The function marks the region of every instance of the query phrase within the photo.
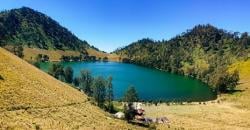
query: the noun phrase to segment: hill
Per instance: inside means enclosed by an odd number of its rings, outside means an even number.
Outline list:
[[[13,52],[13,47],[18,46],[22,46],[24,49],[24,59],[30,61],[34,61],[36,56],[39,54],[45,54],[49,56],[51,61],[59,61],[62,56],[81,56],[79,55],[88,56],[95,56],[97,59],[106,57],[110,60],[114,61],[118,61],[117,55],[102,52],[93,46],[90,46],[85,40],[81,40],[78,38],[71,32],[66,28],[60,25],[59,23],[48,16],[42,13],[27,7],[21,7],[23,8],[9,10],[0,12],[0,46],[1,46]]]
[[[13,9],[8,11],[4,11],[0,13],[0,37],[1,41],[0,41],[2,45],[8,44],[15,45],[22,44],[20,45],[25,45],[29,47],[36,47],[42,49],[60,49],[60,50],[64,49],[78,50],[84,48],[89,47],[89,45],[86,41],[82,41],[79,39],[67,29],[63,27],[57,22],[48,16],[44,14],[27,7],[23,7],[19,9]]]
[[[232,78],[227,72],[229,66],[236,62],[245,61],[250,58],[250,37],[248,33],[244,33],[240,34],[236,32],[229,32],[225,30],[217,28],[213,26],[208,24],[209,25],[197,25],[192,29],[177,36],[169,40],[156,41],[149,39],[143,39],[133,43],[123,48],[119,49],[114,52],[121,57],[125,57],[123,61],[137,64],[164,70],[169,72],[181,74],[193,77],[199,79],[213,87],[220,89],[230,84],[231,79],[227,82],[222,82],[226,79]]]
[[[160,69],[175,73],[191,76],[202,80],[206,82],[204,77],[208,77],[207,79],[219,80],[218,74],[223,76],[226,73],[232,73],[236,70],[238,71],[240,80],[238,85],[236,87],[236,91],[218,95],[218,99],[206,102],[199,102],[167,103],[161,103],[157,105],[144,105],[145,113],[145,117],[168,117],[171,122],[169,125],[157,125],[157,129],[207,129],[250,129],[250,122],[248,117],[250,116],[250,61],[249,56],[250,38],[246,33],[239,35],[236,33],[229,33],[224,30],[216,28],[210,25],[200,25],[180,35],[167,41],[155,41],[149,38],[140,40],[129,45],[123,48],[118,49],[114,53],[118,54],[120,57],[124,57],[122,61]],[[209,71],[204,71],[208,65]]]
[[[123,121],[110,118],[108,114],[104,112],[97,107],[92,105],[87,99],[87,96],[70,86],[57,80],[26,62],[5,50],[0,47],[0,123],[0,129],[143,129],[141,128],[127,124]]]

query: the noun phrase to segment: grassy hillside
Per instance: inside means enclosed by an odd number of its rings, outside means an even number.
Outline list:
[[[224,94],[220,95],[218,99],[214,101],[210,101],[199,104],[200,103],[185,103],[181,105],[179,104],[170,104],[172,105],[161,104],[157,106],[153,105],[148,106],[148,105],[144,106],[146,112],[146,116],[155,117],[160,117],[165,116],[169,118],[171,122],[169,125],[158,125],[157,128],[162,130],[170,128],[173,129],[175,128],[180,129],[228,129],[232,130],[239,129],[250,129],[250,119],[249,121],[250,113],[250,70],[250,60],[242,62],[237,62],[230,66],[229,71],[231,71],[235,69],[239,70],[240,78],[240,84],[236,87],[238,91],[230,94]]]
[[[124,121],[109,118],[109,115],[87,101],[87,96],[81,93],[68,85],[57,80],[26,62],[22,60],[5,50],[0,48],[0,121],[0,129],[41,129],[39,128],[46,129],[142,129],[142,128],[126,124]]]
[[[115,61],[119,62],[121,58],[120,59],[120,55],[119,57],[118,55],[113,53],[113,54],[103,52],[95,50],[96,49],[90,48],[88,49],[87,50],[88,54],[91,55],[96,56],[98,59],[99,57],[102,58],[107,57],[109,61]]]
[[[25,47],[23,52],[24,54],[24,58],[27,61],[34,61],[37,55],[40,54],[44,55],[48,55],[50,59],[50,61],[60,61],[60,58],[63,56],[80,56],[81,53],[77,51],[69,50],[64,50],[66,51],[60,50],[48,50],[36,48],[31,48]],[[92,56],[96,56],[97,59],[101,58],[102,60],[105,57],[107,57],[109,61],[119,61],[119,59],[120,59],[118,55],[114,54],[105,53],[91,48],[89,48],[85,51],[87,51],[88,55]]]
[[[48,50],[36,48],[29,48],[25,47],[24,50],[24,59],[27,61],[35,61],[35,59],[38,54],[47,55],[49,56],[51,62],[52,61],[60,61],[60,59],[63,55],[66,56],[80,56],[80,52],[76,51],[68,50],[65,51],[61,50]]]

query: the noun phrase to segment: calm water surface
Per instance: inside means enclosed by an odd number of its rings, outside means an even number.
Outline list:
[[[176,75],[154,69],[139,66],[131,64],[112,62],[62,62],[63,66],[71,66],[74,71],[74,76],[79,76],[80,70],[84,69],[88,69],[95,76],[106,76],[104,77],[113,76],[113,86],[115,99],[120,99],[123,95],[129,85],[133,85],[136,89],[139,95],[140,99],[147,100],[152,100],[185,101],[202,101],[211,100],[216,98],[215,94],[208,86],[197,80],[184,76]],[[41,63],[41,70],[47,71],[51,63]]]

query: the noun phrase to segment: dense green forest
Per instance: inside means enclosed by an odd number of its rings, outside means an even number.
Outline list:
[[[113,52],[124,57],[123,61],[164,70],[169,72],[181,74],[193,77],[199,79],[220,91],[220,92],[224,92],[229,90],[233,90],[237,83],[239,79],[238,72],[236,71],[230,74],[227,71],[228,66],[235,62],[249,59],[250,53],[250,36],[246,33],[230,32],[220,29],[208,24],[209,25],[197,25],[192,29],[185,32],[169,40],[155,41],[149,38],[140,40],[129,45],[123,48],[120,48]]]
[[[0,46],[9,45],[19,45],[44,49],[49,49],[56,50],[54,49],[65,50],[69,49],[71,50],[84,51],[86,47],[91,47],[88,43],[79,39],[67,29],[63,27],[57,22],[51,18],[42,13],[36,11],[27,7],[23,7],[19,9],[14,9],[6,11],[2,11],[0,14]]]

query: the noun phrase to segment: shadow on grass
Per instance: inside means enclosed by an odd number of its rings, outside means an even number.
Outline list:
[[[128,123],[132,124],[133,125],[141,126],[142,127],[149,128],[150,125],[148,124],[143,123],[134,121],[129,121]]]
[[[246,90],[228,90],[227,93],[229,94],[233,94],[237,92],[244,92]]]
[[[0,80],[4,80],[4,79],[0,74]]]

